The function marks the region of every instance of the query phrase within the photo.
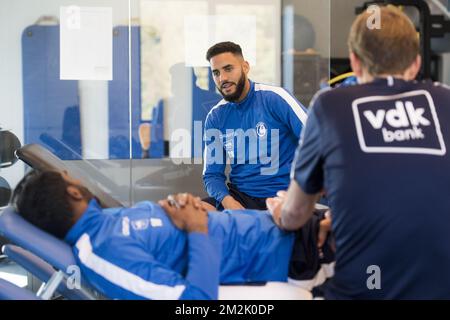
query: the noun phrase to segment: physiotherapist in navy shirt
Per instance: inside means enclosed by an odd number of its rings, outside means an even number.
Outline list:
[[[241,47],[233,42],[221,42],[211,47],[208,51],[206,57],[210,64],[215,83],[223,98],[209,113],[205,121],[205,142],[203,178],[205,187],[210,197],[204,200],[219,209],[266,209],[266,198],[275,196],[277,191],[286,190],[289,184],[289,173],[303,125],[306,121],[306,109],[290,94],[282,88],[253,82],[247,76],[250,69],[249,63],[244,60]],[[231,166],[228,186],[226,182],[225,167],[228,158]]]
[[[297,229],[307,221],[313,212],[314,204],[322,192],[326,192],[332,212],[332,226],[336,247],[335,275],[324,291],[327,299],[450,299],[450,157],[448,151],[450,140],[450,90],[448,86],[430,81],[418,82],[414,80],[420,68],[419,42],[415,28],[407,16],[394,7],[380,7],[380,28],[369,28],[371,13],[365,12],[356,18],[349,35],[350,62],[358,80],[358,85],[327,90],[318,94],[313,101],[291,173],[292,179],[287,195],[272,200],[269,206],[277,224],[287,230]]]

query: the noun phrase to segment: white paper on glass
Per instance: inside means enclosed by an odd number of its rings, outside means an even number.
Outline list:
[[[60,79],[65,80],[112,80],[112,8],[108,7],[92,7],[64,6],[60,8]]]
[[[185,62],[186,66],[192,66],[196,67],[205,66],[209,66],[209,62],[204,58],[208,48],[216,43],[224,41],[231,41],[237,43],[242,47],[244,57],[252,66],[256,66],[256,16],[248,15],[192,15],[184,17],[185,56]]]

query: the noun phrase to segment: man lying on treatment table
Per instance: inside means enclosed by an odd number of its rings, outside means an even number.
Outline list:
[[[105,296],[114,299],[217,299],[219,284],[277,281],[287,281],[293,264],[291,258],[297,233],[284,231],[277,227],[268,211],[240,210],[217,212],[207,212],[200,199],[187,194],[178,195],[169,200],[161,200],[158,204],[147,201],[141,202],[130,208],[115,208],[103,209],[90,191],[66,172],[48,171],[32,171],[24,177],[15,190],[12,201],[20,215],[29,222],[71,245],[78,264],[87,281]],[[318,225],[321,246],[330,225],[325,217]]]

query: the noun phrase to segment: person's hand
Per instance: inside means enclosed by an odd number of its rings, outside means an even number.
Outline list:
[[[225,210],[226,209],[235,210],[239,210],[244,209],[244,208],[241,203],[234,199],[232,196],[228,195],[224,197],[221,203]]]
[[[174,196],[172,194],[171,197],[178,199],[177,204],[182,208],[185,206],[187,198],[191,196],[193,200],[193,204],[196,209],[203,209],[207,211],[216,211],[216,208],[210,204],[201,200],[201,198],[197,196],[195,196],[189,193],[180,193]]]
[[[196,198],[189,194],[181,194],[174,196],[170,195],[169,197],[175,201],[161,200],[158,202],[165,211],[177,228],[189,232],[207,233],[208,229],[207,224],[208,220],[207,211],[202,207],[200,199]]]
[[[282,228],[281,223],[281,213],[282,209],[285,199],[286,195],[286,191],[278,191],[276,197],[266,199],[266,204],[269,211],[270,212],[275,223],[278,227]]]
[[[200,197],[197,197],[189,193],[179,193],[175,195],[170,195],[166,198],[171,198],[176,201],[176,202],[181,208],[185,207],[189,200],[196,209],[203,209],[203,203]]]
[[[331,229],[332,220],[331,219],[331,212],[329,209],[325,214],[325,218],[321,220],[319,226],[318,238],[317,245],[318,243],[319,254],[323,256],[322,249],[323,246]]]

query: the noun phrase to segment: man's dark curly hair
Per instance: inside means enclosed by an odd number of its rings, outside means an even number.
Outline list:
[[[73,215],[70,204],[68,200],[67,187],[69,185],[64,179],[60,172],[54,171],[41,171],[33,170],[26,175],[18,184],[11,199],[11,204],[14,205],[19,215],[32,224],[60,239],[64,239],[67,233],[73,225]]]
[[[221,42],[216,44],[209,48],[206,55],[206,60],[210,61],[212,57],[213,57],[220,54],[229,52],[239,56],[243,57],[242,49],[241,48],[238,44],[232,42],[226,41],[228,42]]]

